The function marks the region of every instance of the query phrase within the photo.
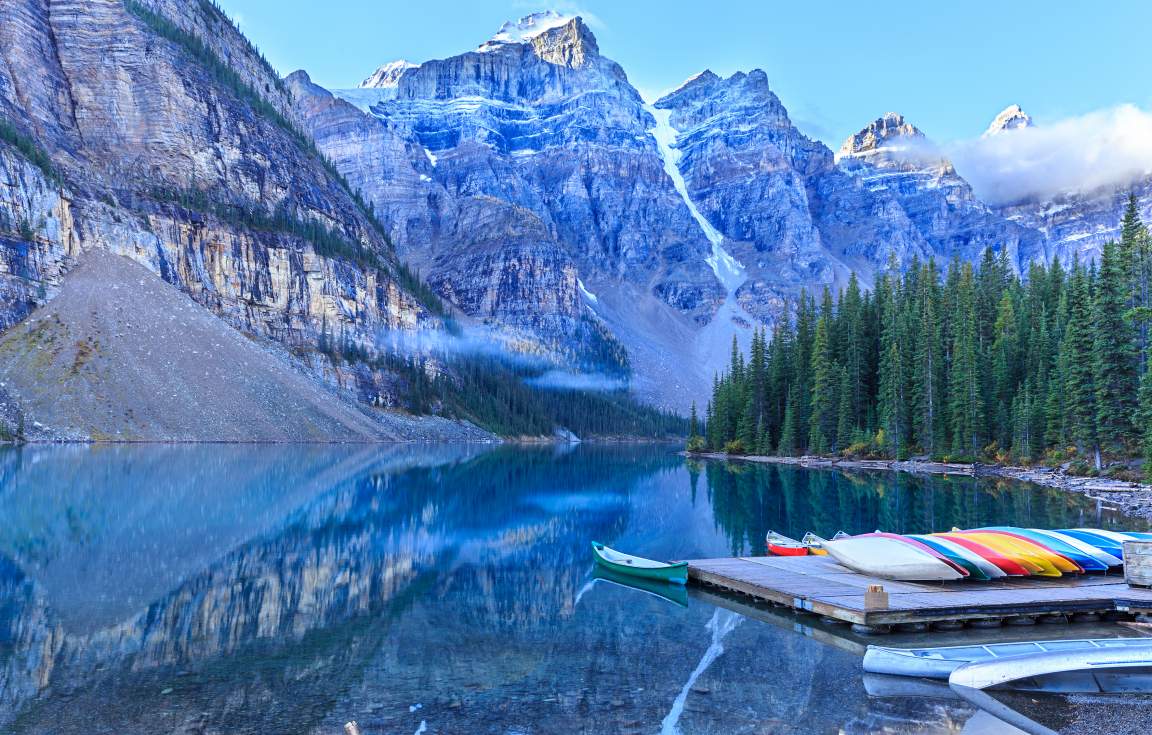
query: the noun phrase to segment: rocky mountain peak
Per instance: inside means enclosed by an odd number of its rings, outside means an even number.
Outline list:
[[[1033,127],[1034,124],[1031,117],[1017,104],[1012,104],[999,113],[993,120],[982,136],[987,137],[1008,131],[1023,128]]]
[[[889,142],[899,138],[925,140],[923,132],[905,120],[903,115],[893,112],[888,112],[875,120],[860,131],[846,140],[841,147],[837,157],[841,158],[851,156],[865,155],[885,147]]]
[[[537,56],[551,63],[572,67],[581,67],[591,58],[599,54],[598,44],[594,36],[580,17],[549,10],[528,15],[515,22],[505,22],[493,37],[480,46],[477,51],[481,53],[494,52],[511,45],[532,45]]]
[[[375,72],[360,83],[360,88],[392,88],[396,87],[401,76],[410,69],[418,68],[420,66],[402,59],[386,63],[379,67]]]

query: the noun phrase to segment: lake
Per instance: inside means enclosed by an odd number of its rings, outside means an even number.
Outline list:
[[[0,449],[0,731],[16,734],[303,733],[342,735],[344,722],[356,719],[363,733],[863,733],[883,729],[911,733],[958,732],[974,713],[955,700],[898,696],[869,697],[860,670],[860,640],[816,622],[693,589],[663,597],[594,578],[590,540],[661,559],[761,553],[768,528],[791,534],[885,531],[915,532],[1000,523],[1054,527],[1085,525],[1145,527],[1102,511],[1088,498],[1010,482],[827,471],[764,465],[689,462],[665,446],[494,447],[479,445],[321,446],[159,445],[155,446],[36,446]]]

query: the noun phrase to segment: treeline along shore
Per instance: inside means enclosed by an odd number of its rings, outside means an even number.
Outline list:
[[[867,292],[853,279],[836,297],[826,288],[819,302],[802,295],[771,333],[756,332],[747,356],[733,343],[730,366],[716,378],[702,423],[693,407],[689,451],[785,457],[808,455],[843,458],[1010,464],[1058,467],[1066,474],[1137,480],[1152,468],[1152,413],[1149,324],[1152,314],[1152,240],[1130,197],[1119,240],[1107,243],[1096,261],[1033,263],[1023,275],[1016,274],[1005,252],[986,251],[979,265],[953,260],[943,271],[934,261],[915,262],[903,271],[892,265]]]

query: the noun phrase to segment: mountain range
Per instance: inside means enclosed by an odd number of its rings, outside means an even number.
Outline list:
[[[134,261],[201,309],[352,407],[394,408],[405,386],[387,356],[400,350],[436,374],[453,355],[483,349],[544,361],[575,382],[624,381],[645,401],[683,411],[704,393],[732,343],[781,318],[801,290],[841,289],[854,272],[866,287],[889,262],[978,257],[984,249],[1005,250],[1019,270],[1039,259],[1092,258],[1117,230],[1123,200],[1133,188],[1145,215],[1152,214],[1152,178],[1039,200],[984,202],[930,138],[897,113],[879,116],[835,151],[800,132],[760,69],[723,78],[706,70],[657,100],[645,100],[580,18],[542,12],[505,25],[478,48],[442,60],[385,63],[354,89],[323,89],[303,70],[281,77],[210,0],[10,0],[0,7],[0,325],[9,328],[45,308],[91,251],[109,252]],[[72,343],[67,360],[46,360],[43,375],[28,376],[28,336],[0,343],[0,361],[21,354],[24,383],[72,379],[58,371],[75,368],[95,387],[100,378]],[[19,376],[0,386],[0,414],[35,418]],[[1015,105],[997,116],[986,134],[1010,141],[1033,122]],[[132,301],[143,323],[164,320],[172,300],[157,296],[152,306]],[[121,419],[116,432],[130,438],[155,421]],[[160,413],[199,403],[178,390]],[[331,360],[333,343],[357,359]],[[114,340],[116,335],[87,335],[72,340]],[[392,422],[384,435],[406,434]]]

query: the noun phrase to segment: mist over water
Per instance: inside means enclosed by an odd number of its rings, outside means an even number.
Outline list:
[[[996,523],[1131,526],[1082,497],[1008,483],[898,475],[850,475],[788,467],[689,462],[663,446],[493,447],[474,445],[328,446],[217,446],[36,446],[0,450],[0,731],[7,733],[338,733],[352,719],[367,733],[480,733],[661,732],[868,731],[901,723],[904,732],[953,732],[973,713],[957,703],[868,697],[859,668],[859,642],[833,645],[797,632],[819,623],[693,589],[679,597],[628,588],[592,575],[591,539],[660,559],[761,553],[764,531],[919,531]]]

